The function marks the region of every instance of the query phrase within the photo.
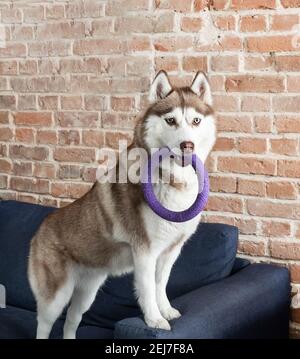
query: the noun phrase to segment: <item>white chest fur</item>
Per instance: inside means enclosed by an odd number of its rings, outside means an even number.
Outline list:
[[[160,251],[171,245],[173,243],[181,238],[189,238],[195,231],[199,222],[201,214],[186,222],[176,223],[167,221],[161,218],[151,210],[149,206],[145,204],[142,211],[143,215],[143,218],[147,233],[152,245]],[[163,184],[161,183],[154,186],[154,191],[158,199],[163,206],[174,211],[181,211],[187,209],[193,204],[198,193],[198,188],[196,175],[192,172],[190,172],[185,188],[178,189],[168,184]]]

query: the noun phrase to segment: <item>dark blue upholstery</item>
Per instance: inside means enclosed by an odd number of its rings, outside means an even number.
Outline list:
[[[289,286],[288,275],[284,269],[266,265],[255,271],[256,266],[250,265],[247,260],[235,259],[238,235],[237,227],[220,224],[200,224],[196,233],[186,244],[172,271],[167,289],[169,297],[183,312],[183,317],[174,323],[174,329],[169,334],[162,331],[154,331],[144,326],[143,322],[138,318],[141,314],[133,294],[132,275],[127,275],[121,278],[110,278],[99,293],[92,307],[84,316],[77,334],[77,338],[96,338],[131,337],[135,332],[137,337],[148,337],[148,333],[157,337],[175,336],[190,337],[234,337],[239,335],[247,337],[255,337],[255,325],[249,327],[246,316],[241,314],[238,321],[232,319],[242,307],[249,308],[249,313],[256,309],[256,324],[261,319],[265,326],[266,332],[279,336],[269,328],[271,321],[263,316],[268,309],[257,304],[257,296],[261,296],[260,288],[265,287],[264,281],[275,284],[272,302],[273,308],[272,316],[280,314],[278,302],[287,303],[289,297],[283,289]],[[0,338],[34,338],[36,329],[35,302],[27,278],[27,263],[30,240],[44,218],[55,209],[12,201],[2,201],[0,205],[0,283],[6,286],[8,308],[0,310]],[[55,338],[61,337],[64,313],[54,326],[51,336]],[[280,334],[285,331],[289,316],[285,313],[278,316]],[[211,318],[210,314],[214,307],[219,314],[218,321],[214,318],[215,326],[210,324]],[[253,272],[253,286],[248,286],[249,276]],[[274,273],[278,274],[279,281],[273,280]],[[238,332],[235,328],[239,322],[241,328]],[[226,318],[226,323],[220,317]]]
[[[190,292],[173,300],[172,305],[181,311],[182,317],[172,322],[172,332],[148,328],[142,319],[137,317],[125,319],[117,323],[115,330],[115,338],[120,339],[147,338],[151,339],[202,338],[210,339],[217,338],[221,339],[238,338],[287,338],[289,330],[289,302],[290,290],[288,270],[275,266],[260,264],[254,264],[248,266],[243,270],[219,282],[207,285]]]

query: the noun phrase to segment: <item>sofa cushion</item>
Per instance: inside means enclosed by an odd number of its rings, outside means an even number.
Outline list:
[[[36,318],[36,313],[31,311],[19,308],[8,306],[9,307],[0,310],[0,339],[34,339],[36,335],[36,329],[37,325]],[[85,326],[82,322],[77,331],[76,339],[109,339],[113,338],[113,331],[109,329],[100,327],[90,326]],[[52,339],[61,339],[63,335],[63,326],[64,322],[61,318],[53,326],[50,337]]]
[[[27,263],[30,240],[45,216],[55,209],[52,208],[12,201],[2,201],[0,205],[0,284],[6,285],[7,295],[7,304],[14,306],[34,310],[35,304],[27,278]],[[191,239],[184,245],[182,253],[173,268],[167,289],[169,297],[172,299],[207,284],[221,279],[229,275],[232,269],[236,254],[238,233],[236,227],[220,224],[212,224],[204,223],[199,225],[198,229]],[[98,325],[108,328],[113,328],[116,321],[124,318],[139,315],[139,310],[134,296],[133,285],[133,276],[131,274],[121,277],[108,279],[97,297],[91,309],[84,317],[84,324],[89,325]]]
[[[0,284],[4,285],[6,289],[7,304],[32,310],[35,310],[35,302],[27,278],[27,266],[30,240],[38,228],[43,219],[55,209],[37,205],[13,201],[0,201]]]

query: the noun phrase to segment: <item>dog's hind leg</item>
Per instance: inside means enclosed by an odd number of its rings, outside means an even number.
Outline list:
[[[49,301],[45,301],[44,299],[37,297],[38,316],[37,317],[38,322],[37,333],[36,339],[46,339],[49,337],[52,327],[54,323],[60,315],[70,300],[73,292],[74,286],[74,282],[70,279],[57,291],[55,296],[53,300]]]
[[[76,331],[81,321],[83,315],[90,307],[94,301],[99,288],[104,282],[107,276],[107,273],[90,273],[88,270],[87,273],[81,276],[76,284],[69,309],[68,310],[66,319],[64,327],[64,339],[76,339]]]

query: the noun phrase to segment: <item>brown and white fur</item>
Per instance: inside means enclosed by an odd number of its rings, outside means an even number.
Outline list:
[[[37,338],[48,338],[53,324],[70,301],[64,328],[64,338],[75,338],[77,329],[83,314],[89,309],[95,298],[97,292],[108,276],[118,276],[134,270],[136,294],[147,326],[170,330],[169,320],[181,317],[179,311],[171,306],[166,294],[166,287],[171,269],[184,243],[195,231],[200,219],[200,215],[187,222],[179,223],[168,222],[155,214],[144,201],[139,183],[96,183],[88,193],[71,204],[48,215],[33,238],[31,244],[28,273],[31,286],[37,302],[38,321]],[[190,88],[173,88],[165,71],[157,73],[150,90],[150,104],[139,120],[135,130],[134,142],[130,147],[140,147],[148,150],[167,146],[172,149],[179,148],[181,143],[187,141],[194,143],[194,150],[204,163],[215,142],[216,134],[212,106],[212,99],[209,84],[204,73],[198,72]],[[193,203],[198,190],[196,176],[191,166],[182,167],[176,164],[172,170],[172,178],[178,180],[167,183],[160,182],[155,185],[155,191],[160,201],[165,207],[178,211],[185,209]]]

